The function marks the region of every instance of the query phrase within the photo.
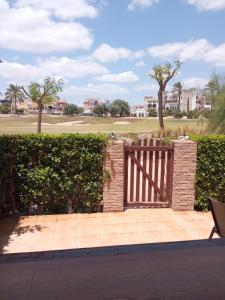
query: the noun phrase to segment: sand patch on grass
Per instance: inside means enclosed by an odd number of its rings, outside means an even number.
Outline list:
[[[81,123],[85,122],[81,120],[82,121],[77,121],[63,122],[57,123],[56,125],[69,126],[78,125],[82,125],[80,124],[85,125]]]
[[[130,124],[130,122],[124,121],[116,121],[118,122],[114,122],[114,124],[121,125],[125,125]]]
[[[47,126],[56,125],[54,124],[48,123],[43,122],[41,123],[43,126]],[[30,125],[37,125],[37,122],[32,122],[34,123],[30,123]]]

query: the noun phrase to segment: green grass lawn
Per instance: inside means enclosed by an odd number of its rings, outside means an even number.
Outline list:
[[[151,133],[159,131],[158,118],[147,118],[143,119],[133,118],[112,118],[90,117],[78,117],[56,116],[46,116],[43,117],[42,132],[47,133],[86,133],[90,132],[95,133],[107,133],[114,132],[123,134],[124,133]],[[17,117],[0,117],[0,134],[15,133],[36,133],[36,124],[37,116],[19,116]],[[166,130],[178,131],[179,129],[186,132],[195,131],[197,132],[202,130],[207,126],[207,121],[203,120],[189,120],[183,119],[179,120],[173,119],[165,119],[165,124]],[[62,124],[66,122],[78,122],[74,124]],[[124,122],[124,124],[116,124],[116,122]]]

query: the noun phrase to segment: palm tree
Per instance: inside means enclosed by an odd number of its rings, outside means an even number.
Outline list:
[[[178,96],[178,104],[177,108],[180,112],[181,103],[181,99],[183,87],[184,86],[180,83],[182,82],[176,82],[173,86],[173,91],[177,92]]]
[[[24,96],[24,94],[21,89],[21,87],[13,84],[10,84],[5,94],[5,99],[9,101],[10,101],[12,109],[12,113],[17,113],[17,103],[23,100]]]

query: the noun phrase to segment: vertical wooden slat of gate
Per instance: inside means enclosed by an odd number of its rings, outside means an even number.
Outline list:
[[[125,207],[128,201],[127,197],[128,199],[128,158],[129,160],[128,152],[126,150],[126,146],[124,147],[125,155],[125,167],[124,182],[124,201]]]
[[[169,199],[169,203],[171,207],[172,201],[172,197],[173,181],[173,171],[174,155],[174,149],[171,149],[170,152],[171,152],[171,156],[170,169],[170,187],[169,192],[170,190]]]
[[[173,150],[168,150],[167,159],[167,170],[166,187],[166,197],[168,202],[171,202],[172,190],[172,179],[173,163]]]
[[[149,176],[152,180],[153,166],[153,151],[151,150],[149,150]],[[152,185],[149,181],[148,183],[149,184],[148,193],[148,202],[151,202],[152,200]],[[149,146],[153,146],[154,139],[153,141],[153,139],[150,139]]]
[[[158,176],[159,160],[159,151],[155,151],[155,163],[154,161],[155,166],[154,179],[155,185],[158,186]],[[158,193],[156,189],[154,189],[154,202],[157,202],[158,194]],[[156,146],[159,146],[160,144],[160,140],[157,140],[156,142]]]
[[[146,194],[146,179],[143,175],[142,180],[142,202],[145,202]],[[147,170],[146,171],[147,162],[147,152],[145,149],[143,152],[143,168],[146,172]],[[144,146],[147,146],[147,139],[144,139]]]
[[[131,159],[130,164],[130,200],[129,198],[130,202],[133,202],[134,196],[134,163]],[[132,141],[131,146],[135,146],[135,142],[133,142]],[[133,150],[132,152],[133,156],[135,152]]]
[[[140,194],[139,196],[140,192],[140,170],[137,166],[136,177],[136,202],[140,202]],[[137,150],[137,159],[139,163],[141,159],[141,151]],[[138,140],[138,146],[141,146],[141,140]]]
[[[163,195],[165,194],[164,191],[164,183],[165,177],[164,179],[165,173],[165,150],[162,150],[161,153],[161,167],[160,182],[160,190]],[[162,198],[161,201],[164,201]]]

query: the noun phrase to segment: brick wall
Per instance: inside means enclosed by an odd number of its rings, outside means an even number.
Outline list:
[[[195,180],[197,160],[197,143],[190,141],[174,141],[174,160],[173,173],[172,196],[172,208],[175,210],[185,211],[194,210],[195,194]],[[107,149],[105,168],[111,173],[111,179],[105,184],[103,196],[103,212],[120,212],[124,210],[124,173],[125,169],[124,148],[124,141],[114,141]]]
[[[174,141],[174,162],[173,175],[172,198],[172,208],[175,210],[194,210],[195,194],[195,180],[197,160],[197,143],[190,141]]]
[[[115,141],[107,148],[105,168],[109,171],[111,175],[111,179],[105,185],[103,195],[103,212],[118,212],[123,211],[124,201],[124,161],[125,163],[124,156],[124,141]]]

